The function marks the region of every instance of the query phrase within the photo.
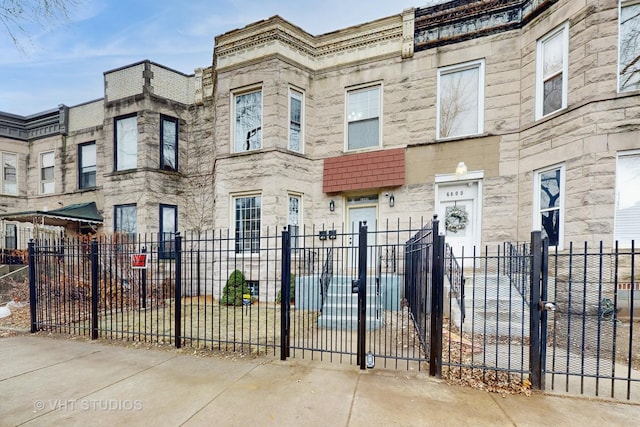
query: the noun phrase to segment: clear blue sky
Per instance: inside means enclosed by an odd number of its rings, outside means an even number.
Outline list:
[[[60,104],[71,106],[103,97],[103,72],[145,59],[159,63],[187,74],[192,74],[195,68],[211,65],[214,36],[278,14],[311,34],[317,35],[400,13],[407,7],[419,7],[434,0],[324,0],[320,1],[262,0],[172,0],[77,0],[81,3],[71,11],[70,19],[47,30],[32,26],[30,40],[22,39],[23,52],[16,48],[4,30],[0,28],[0,111],[23,115],[28,115],[55,108]]]

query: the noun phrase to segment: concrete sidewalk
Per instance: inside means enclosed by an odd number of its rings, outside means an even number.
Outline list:
[[[231,360],[218,357],[198,357],[175,351],[138,349],[81,340],[47,338],[40,336],[18,336],[0,339],[0,426],[26,425],[31,426],[71,425],[264,426],[413,426],[443,425],[540,426],[591,426],[636,425],[640,417],[640,406],[609,401],[535,394],[531,397],[494,394],[445,384],[421,374],[377,369],[361,372],[354,366],[293,359],[285,362],[271,359]]]

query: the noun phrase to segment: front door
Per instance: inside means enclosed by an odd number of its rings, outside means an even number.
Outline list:
[[[350,267],[355,268],[357,267],[359,224],[365,220],[368,230],[367,243],[368,248],[375,247],[375,245],[377,214],[377,206],[365,206],[347,205],[348,213],[350,240],[350,246],[354,249],[350,251]],[[370,259],[373,257],[368,256],[368,267],[371,268],[375,265],[375,260]]]
[[[439,202],[438,215],[440,222],[439,230],[445,234],[445,240],[453,249],[455,256],[462,256],[463,247],[465,256],[472,256],[473,247],[480,244],[479,221],[479,182],[450,183],[439,184],[438,189]]]

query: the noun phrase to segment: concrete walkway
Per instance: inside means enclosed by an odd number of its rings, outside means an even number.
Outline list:
[[[217,356],[199,357],[175,350],[139,349],[77,339],[53,339],[41,336],[18,336],[0,339],[0,426],[104,425],[205,426],[431,426],[451,425],[532,426],[593,426],[636,425],[640,416],[640,405],[609,401],[536,394],[530,397],[494,394],[445,384],[420,373],[375,369],[361,372],[354,366],[293,359],[285,362],[271,359],[231,360]]]

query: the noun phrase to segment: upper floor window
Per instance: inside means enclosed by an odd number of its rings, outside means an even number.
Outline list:
[[[137,231],[137,206],[134,204],[129,204],[125,205],[114,205],[114,232],[122,234],[131,239],[135,239]]]
[[[161,158],[160,167],[163,170],[176,171],[178,168],[178,119],[165,116],[161,116],[161,123],[160,136],[161,142],[160,146],[161,150],[160,157]]]
[[[302,126],[303,114],[303,93],[293,89],[289,89],[289,149],[296,152],[302,152],[303,150]]]
[[[174,249],[175,235],[177,231],[177,222],[178,218],[177,211],[177,206],[160,204],[160,245],[159,252],[160,258],[173,258],[174,254]]]
[[[137,115],[125,117],[115,119],[115,158],[114,162],[115,170],[118,171],[133,169],[137,168]]]
[[[234,197],[235,213],[235,247],[237,253],[246,252],[257,253],[260,249],[261,206],[261,195],[254,195],[250,196]]]
[[[484,112],[484,60],[470,62],[438,69],[437,82],[437,123],[436,123],[438,139],[449,138],[478,134],[483,132]]]
[[[381,96],[381,85],[376,86],[347,91],[347,150],[353,150],[371,147],[377,147],[381,145],[380,137],[381,131],[380,117],[381,109],[380,94]]]
[[[54,151],[42,153],[40,155],[40,194],[49,194],[54,193],[55,189],[54,170],[55,162]]]
[[[550,246],[562,246],[563,224],[565,170],[564,166],[554,166],[554,167],[535,172],[534,204],[534,221],[533,228],[542,230],[542,238],[548,238]]]
[[[78,147],[78,154],[79,160],[78,164],[79,188],[83,189],[96,187],[96,142],[89,142],[91,143],[80,144]]]
[[[619,92],[640,90],[640,3],[636,0],[620,1],[619,24],[619,40],[618,87]]]
[[[536,120],[567,107],[568,66],[568,35],[569,25],[566,23],[546,35],[537,42],[537,62],[536,85]]]
[[[17,154],[9,153],[2,153],[2,193],[9,195],[17,195]]]
[[[234,94],[234,117],[235,135],[234,152],[241,152],[262,149],[262,91],[258,90],[253,92],[238,94]]]
[[[629,246],[632,240],[640,243],[640,197],[640,151],[636,151],[625,153],[620,153],[617,158],[616,177],[616,195],[614,239],[620,242],[620,245]]]

